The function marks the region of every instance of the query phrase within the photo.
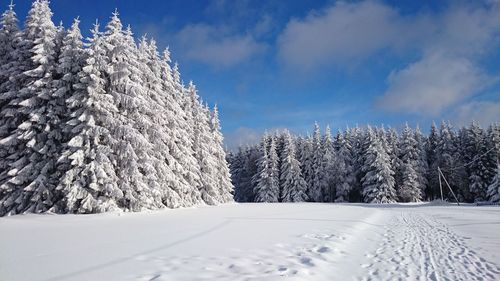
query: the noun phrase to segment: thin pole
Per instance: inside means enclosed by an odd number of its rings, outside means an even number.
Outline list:
[[[438,166],[438,169],[441,174],[443,178],[443,179],[447,185],[450,191],[454,197],[456,201],[458,206],[460,206],[459,202],[455,194],[451,188],[451,187],[447,181],[440,168]]]
[[[443,194],[442,183],[441,178],[440,169],[438,166],[438,175],[440,188],[441,200],[444,201]]]

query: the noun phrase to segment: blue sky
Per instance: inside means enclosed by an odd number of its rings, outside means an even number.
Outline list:
[[[316,120],[322,126],[329,124],[333,130],[359,124],[383,124],[398,128],[407,121],[413,125],[419,124],[426,130],[432,121],[449,120],[458,125],[469,123],[473,119],[483,124],[500,121],[500,0],[470,1],[409,1],[326,1],[200,0],[162,0],[146,1],[124,0],[51,0],[55,23],[61,21],[68,27],[74,17],[80,16],[83,31],[88,31],[97,18],[105,24],[116,7],[124,24],[130,24],[138,37],[145,33],[156,38],[161,47],[170,46],[173,59],[179,62],[183,81],[194,80],[205,102],[219,105],[223,130],[228,146],[233,147],[240,143],[253,142],[267,129],[288,128],[297,133],[308,133]],[[30,1],[15,1],[17,12],[22,21],[30,5]]]

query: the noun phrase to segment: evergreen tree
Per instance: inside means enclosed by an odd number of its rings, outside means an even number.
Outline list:
[[[267,148],[266,139],[264,138],[261,143],[261,157],[259,161],[258,168],[258,174],[256,174],[256,184],[254,189],[255,197],[255,202],[278,202],[279,190],[278,168],[277,165],[278,162],[275,147],[275,143],[272,138],[269,150]]]
[[[289,132],[285,130],[284,135],[284,142],[283,157],[281,163],[281,182],[283,182],[282,187],[283,191],[282,202],[300,202],[307,201],[307,197],[306,193],[307,189],[307,185],[301,174],[299,161],[294,157],[296,157],[295,144]]]
[[[346,140],[350,143],[352,148],[351,153],[353,156],[353,166],[355,175],[355,179],[354,184],[349,195],[350,201],[356,202],[360,202],[363,200],[362,195],[362,189],[363,191],[362,183],[362,179],[364,175],[362,169],[364,161],[365,139],[365,135],[360,128],[356,126],[355,128],[349,129],[346,132]]]
[[[407,123],[403,129],[398,151],[399,149],[400,170],[401,182],[397,189],[398,195],[402,202],[418,202],[422,200],[421,192],[422,188],[419,184],[418,179],[418,175],[416,169],[419,158],[419,154],[417,148],[417,142],[414,137],[414,134]]]
[[[245,165],[245,156],[246,156],[242,147],[239,147],[237,153],[229,153],[228,156],[231,174],[231,181],[234,187],[234,199],[238,202],[246,202],[246,196],[244,191],[243,182],[244,182],[243,177],[246,172]]]
[[[17,94],[20,87],[19,79],[22,72],[22,65],[20,48],[21,40],[21,31],[19,30],[17,17],[12,4],[8,8],[2,15],[0,22],[1,26],[0,31],[0,216],[11,209],[21,194],[21,187],[18,182],[13,176],[18,172],[15,160],[19,157],[15,152],[23,149],[22,144],[13,133],[20,122],[21,115],[16,105]]]
[[[428,188],[428,183],[426,173],[427,175],[428,167],[427,160],[426,149],[425,145],[426,141],[425,137],[420,130],[418,125],[414,132],[414,136],[416,143],[416,149],[417,157],[415,165],[415,170],[417,174],[417,182],[420,189],[421,189],[422,199],[426,198],[425,193]]]
[[[451,185],[455,182],[451,181],[452,170],[455,166],[455,157],[456,149],[452,133],[448,124],[442,121],[440,128],[439,139],[437,145],[437,154],[435,162],[434,167],[439,167]],[[447,189],[445,184],[443,182],[443,194],[449,198],[449,192]],[[453,189],[456,186],[452,186]]]
[[[430,131],[429,136],[425,145],[427,164],[428,169],[426,175],[429,186],[427,193],[427,198],[431,200],[437,199],[440,195],[439,176],[437,168],[438,168],[438,154],[439,134],[436,126],[433,121]]]
[[[500,201],[500,164],[497,164],[496,173],[491,183],[488,188],[487,195],[490,201],[494,203],[499,203]]]
[[[474,201],[482,201],[486,200],[486,195],[489,183],[488,165],[484,154],[487,152],[486,136],[482,128],[477,123],[473,122],[465,131],[465,136],[463,136],[464,142],[463,148],[464,152],[462,155],[466,164],[467,163],[466,169],[469,181],[469,189],[474,197]]]
[[[182,183],[174,172],[167,164],[174,162],[169,156],[172,152],[167,145],[167,140],[171,140],[171,136],[167,130],[165,120],[169,120],[169,108],[165,105],[164,92],[162,88],[162,79],[161,60],[153,39],[149,43],[146,38],[142,37],[139,44],[136,61],[141,72],[134,74],[137,80],[140,80],[142,86],[140,94],[142,97],[144,106],[148,108],[140,112],[142,116],[135,120],[137,129],[141,134],[150,144],[150,148],[145,152],[146,156],[141,156],[138,162],[139,168],[142,172],[146,188],[141,193],[141,208],[153,209],[165,207],[172,207],[180,205],[179,197],[173,189],[174,182]],[[126,33],[128,41],[132,41],[131,37],[131,33],[128,29]]]
[[[114,147],[116,154],[116,171],[119,179],[118,184],[124,195],[118,204],[123,208],[136,211],[141,210],[149,195],[148,188],[145,184],[145,168],[140,160],[149,159],[148,151],[152,150],[151,145],[144,136],[139,128],[148,128],[148,120],[143,113],[149,110],[143,94],[143,85],[139,75],[137,49],[130,30],[124,30],[116,10],[105,28],[103,40],[109,63],[105,69],[106,75],[109,79],[106,90],[113,95],[115,103],[118,109],[117,120],[117,125],[111,132],[117,141]]]
[[[195,145],[195,115],[198,111],[199,105],[198,97],[196,92],[192,93],[181,84],[180,75],[177,64],[175,64],[173,70],[170,66],[171,61],[168,47],[163,52],[160,65],[161,71],[161,86],[160,95],[163,101],[165,117],[161,118],[164,125],[165,135],[170,136],[163,139],[168,148],[168,153],[164,154],[165,159],[168,164],[169,175],[165,180],[168,187],[164,189],[164,204],[169,207],[174,207],[188,205],[180,194],[188,194],[192,202],[197,204],[202,202],[201,196],[199,191],[202,187],[201,171],[198,159],[196,158]],[[178,195],[174,197],[169,195],[173,192]],[[179,198],[179,200],[171,200],[171,198]]]
[[[59,58],[60,54],[61,56],[63,42],[67,32],[64,27],[62,22],[61,20],[59,24],[56,28],[56,34],[54,43],[55,45],[55,58]],[[58,80],[59,79],[58,72],[56,72],[55,74],[55,78],[56,76]]]
[[[245,151],[245,161],[244,168],[246,172],[242,177],[243,182],[242,185],[243,185],[242,189],[246,199],[245,202],[255,202],[255,188],[257,181],[255,176],[258,172],[259,167],[260,151],[256,145],[255,147],[247,147]]]
[[[353,168],[353,160],[352,149],[351,145],[350,140],[347,136],[347,134],[343,134],[339,132],[336,139],[338,144],[338,151],[336,155],[334,169],[334,182],[335,186],[336,194],[335,202],[348,202],[351,190],[355,184],[355,174]]]
[[[394,188],[394,173],[391,168],[390,158],[384,148],[383,139],[381,140],[376,134],[370,126],[365,139],[364,163],[362,169],[365,174],[362,179],[362,194],[366,203],[391,203],[396,202],[396,192]]]
[[[386,150],[390,158],[391,163],[391,167],[394,172],[395,185],[396,189],[400,188],[402,184],[402,165],[400,157],[399,157],[401,153],[400,140],[397,132],[394,128],[390,127],[388,131],[385,131],[382,127],[382,131],[381,135],[385,135],[387,142]]]
[[[13,9],[14,5],[10,4],[8,9],[3,13],[0,22],[0,104],[0,139],[1,139],[11,134],[8,133],[14,128],[8,121],[12,118],[15,113],[10,104],[10,101],[14,99],[14,95],[17,89],[13,78],[19,75],[20,69],[17,60],[19,56],[19,52],[18,48],[21,40],[21,32],[18,26],[18,20],[15,12]],[[0,146],[0,157],[2,158],[7,154],[7,150],[4,151],[4,146]],[[5,159],[1,159],[0,162],[0,169],[4,167],[2,164]]]
[[[210,205],[214,205],[220,202],[218,184],[214,176],[217,171],[217,161],[211,151],[213,146],[209,124],[209,119],[210,115],[209,110],[204,107],[199,100],[196,89],[193,83],[191,81],[188,88],[188,92],[191,98],[192,109],[191,110],[194,123],[194,132],[193,149],[200,168],[200,176],[201,184],[199,191],[204,202]]]
[[[314,132],[312,140],[312,160],[311,158],[312,166],[312,183],[308,191],[308,196],[312,201],[317,202],[322,202],[324,197],[323,192],[323,182],[324,178],[323,167],[323,159],[321,143],[321,134],[319,125],[315,122],[314,128]]]
[[[217,106],[215,106],[211,118],[211,126],[212,138],[214,142],[214,154],[217,161],[215,174],[217,185],[218,183],[220,203],[224,202],[228,202],[232,201],[233,195],[233,187],[230,181],[230,174],[226,159],[226,155],[223,146],[223,137],[221,131],[220,123],[218,115],[218,110]]]
[[[48,104],[48,116],[52,129],[48,136],[55,145],[55,150],[54,154],[59,156],[57,163],[57,171],[53,173],[50,181],[57,186],[63,174],[70,168],[71,164],[69,159],[63,155],[66,149],[65,146],[74,135],[74,126],[68,124],[72,117],[67,101],[72,95],[75,90],[75,85],[79,83],[79,74],[82,70],[85,58],[81,33],[79,27],[79,20],[75,19],[71,27],[66,33],[59,31],[60,33],[66,35],[61,39],[56,66],[56,73],[52,85],[52,98]]]
[[[56,155],[56,143],[48,137],[52,129],[50,122],[48,104],[51,99],[51,84],[55,69],[55,46],[56,28],[51,19],[52,13],[48,5],[48,1],[38,0],[33,2],[25,23],[25,28],[19,48],[21,54],[22,68],[23,72],[18,76],[21,86],[16,99],[10,102],[16,105],[19,115],[19,124],[9,137],[3,139],[2,142],[9,143],[14,139],[21,143],[8,154],[7,158],[11,160],[9,164],[10,168],[4,183],[12,186],[8,189],[15,190],[9,197],[16,202],[15,209],[6,210],[13,213],[28,212],[43,212],[48,210],[58,198],[53,185],[49,180],[54,172]]]
[[[279,171],[278,170],[279,188],[280,186],[279,195],[279,203],[283,197],[284,188],[283,188],[285,183],[284,182],[281,177],[282,173],[281,166],[282,168],[282,162],[286,156],[284,151],[285,147],[285,132],[276,131],[273,137],[275,141],[276,147],[276,152],[278,160],[277,166]]]
[[[239,147],[237,152],[233,154],[233,157],[231,157],[230,167],[231,175],[231,180],[234,187],[234,199],[238,202],[254,202],[253,182],[252,178],[254,177],[257,172],[258,150],[255,146],[251,146],[247,145],[246,147]]]
[[[321,168],[321,189],[324,195],[323,202],[333,202],[336,196],[335,193],[334,174],[335,166],[335,153],[333,145],[331,138],[331,133],[330,128],[328,125],[325,130],[325,133],[322,139],[321,146],[322,161]]]
[[[14,59],[15,61],[15,55],[17,44],[19,44],[20,31],[18,25],[18,21],[17,16],[14,10],[14,5],[10,4],[7,9],[2,15],[0,21],[0,60],[1,64],[0,69],[0,86],[9,80],[10,65]]]
[[[109,211],[118,209],[117,202],[124,196],[118,185],[118,180],[114,164],[116,156],[112,148],[116,142],[111,132],[116,125],[116,115],[118,111],[113,96],[105,91],[105,86],[107,82],[104,78],[108,61],[102,36],[99,30],[99,24],[95,23],[92,36],[89,40],[89,45],[85,52],[85,60],[83,68],[78,74],[78,83],[74,85],[75,92],[67,99],[67,105],[71,113],[71,119],[66,123],[72,127],[71,131],[74,135],[64,146],[65,150],[62,157],[68,158],[71,166],[65,173],[57,187],[65,195],[64,203],[61,209],[71,213],[89,213]]]
[[[312,138],[309,136],[301,140],[300,145],[299,155],[298,157],[301,164],[301,170],[304,180],[306,181],[308,194],[312,187],[314,178],[313,161],[313,145]],[[310,200],[314,200],[311,197]]]
[[[487,134],[487,144],[489,153],[488,154],[489,158],[493,167],[494,165],[495,167],[499,160],[500,162],[500,125],[497,123],[493,123],[488,127]]]
[[[400,152],[399,142],[400,140],[397,132],[395,128],[391,127],[386,131],[385,131],[382,126],[382,131],[385,132],[385,136],[387,141],[388,146],[390,149],[390,153],[388,153],[391,157],[391,162],[393,166],[393,168],[397,168],[399,163],[398,162],[398,156]]]
[[[468,183],[467,164],[464,155],[466,154],[465,149],[466,145],[465,145],[467,137],[467,132],[466,128],[461,128],[458,132],[458,134],[454,131],[450,124],[448,124],[451,133],[453,145],[454,145],[455,149],[453,156],[454,165],[450,172],[451,179],[449,179],[450,183],[453,187],[454,192],[458,200],[464,202],[472,202],[474,197],[470,191]]]

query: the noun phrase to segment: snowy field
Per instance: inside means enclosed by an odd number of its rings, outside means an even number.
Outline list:
[[[310,204],[231,204],[215,207],[169,210],[145,213],[113,213],[93,215],[26,215],[0,218],[0,280],[20,281],[81,280],[305,280],[500,280],[500,207],[406,205]]]

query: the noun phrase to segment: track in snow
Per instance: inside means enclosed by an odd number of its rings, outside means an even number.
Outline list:
[[[142,281],[187,280],[280,280],[284,278],[291,280],[321,280],[324,276],[334,274],[332,263],[340,257],[345,257],[347,253],[341,249],[344,241],[349,239],[350,235],[342,236],[335,234],[331,231],[318,232],[302,234],[298,236],[304,243],[299,245],[284,243],[276,243],[272,247],[255,251],[237,253],[233,256],[213,256],[209,257],[193,256],[153,257],[147,255],[136,257],[138,261],[153,263],[157,269],[153,273],[141,274],[131,280]],[[199,273],[194,277],[190,273],[193,269]]]
[[[443,280],[462,280],[466,281],[485,280],[500,280],[500,267],[495,264],[485,260],[467,246],[465,240],[469,239],[456,234],[446,226],[429,215],[425,215],[412,212],[401,212],[400,215],[396,213],[386,227],[386,231],[378,249],[373,253],[364,255],[371,261],[361,266],[367,270],[358,280],[431,280],[439,281]]]

